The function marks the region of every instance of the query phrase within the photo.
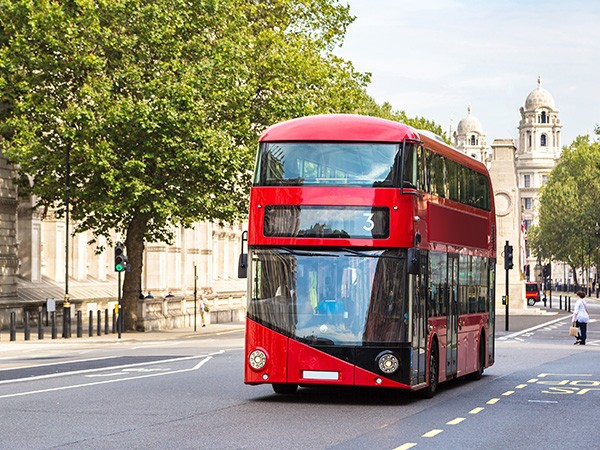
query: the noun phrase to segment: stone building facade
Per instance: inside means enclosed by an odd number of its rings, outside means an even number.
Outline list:
[[[77,303],[79,309],[96,310],[101,305],[114,304],[118,292],[113,250],[109,248],[97,255],[96,247],[88,244],[92,236],[89,232],[68,237],[68,260],[66,256],[66,230],[64,218],[58,218],[50,211],[43,217],[41,209],[34,208],[34,200],[19,198],[12,182],[15,172],[5,158],[0,157],[0,324],[6,328],[10,312],[16,312],[20,322],[24,308],[34,311],[49,298],[54,298],[60,304],[64,298],[68,262],[70,300]],[[174,227],[174,243],[145,243],[142,285],[144,293],[152,292],[155,298],[163,298],[169,291],[178,297],[191,297],[195,286],[199,291],[208,288],[222,298],[245,298],[246,280],[237,279],[237,265],[243,225],[239,224],[223,227],[213,223],[197,222],[190,228]],[[102,237],[98,243],[105,246],[106,242]],[[114,241],[120,240],[115,234]]]

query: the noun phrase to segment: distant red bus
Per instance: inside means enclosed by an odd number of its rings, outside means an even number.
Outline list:
[[[390,387],[421,391],[424,397],[433,397],[440,382],[468,374],[477,379],[494,361],[495,214],[490,176],[483,164],[443,143],[439,138],[397,122],[356,115],[324,115],[295,119],[270,127],[261,135],[251,196],[247,240],[248,253],[240,256],[240,277],[248,276],[248,303],[244,382],[252,385],[270,383],[276,393],[295,393],[298,386],[335,385]]]

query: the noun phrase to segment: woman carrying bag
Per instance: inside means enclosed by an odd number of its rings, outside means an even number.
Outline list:
[[[589,321],[589,316],[586,303],[584,299],[585,295],[584,291],[579,291],[575,294],[579,297],[575,304],[573,315],[573,326],[579,327],[579,333],[574,344],[585,345],[585,341],[587,336],[587,325]]]

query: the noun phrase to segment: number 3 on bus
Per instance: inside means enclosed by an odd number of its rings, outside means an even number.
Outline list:
[[[261,136],[250,201],[247,253],[240,255],[240,275],[248,278],[248,298],[244,382],[251,385],[270,383],[276,393],[295,393],[299,385],[352,385],[420,390],[424,397],[433,397],[440,382],[466,375],[479,380],[485,368],[494,363],[494,297],[496,245],[494,205],[490,178],[485,165],[446,145],[437,137],[397,122],[355,115],[322,115],[291,120],[268,128]]]

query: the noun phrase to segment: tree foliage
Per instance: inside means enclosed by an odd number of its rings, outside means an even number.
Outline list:
[[[600,144],[591,142],[589,136],[578,136],[570,146],[565,147],[561,156],[549,177],[547,184],[540,189],[539,224],[528,231],[528,243],[541,258],[566,262],[572,267],[588,267],[588,260],[597,256],[597,248],[600,243],[596,234],[596,225],[600,223],[600,210],[598,206],[600,199]]]
[[[124,292],[127,328],[133,328],[136,298],[140,291],[144,241],[171,241],[172,224],[188,225],[199,220],[230,222],[244,217],[256,138],[267,126],[285,119],[319,113],[361,113],[405,121],[441,133],[441,128],[423,118],[411,119],[387,105],[379,106],[365,91],[371,75],[357,72],[350,62],[335,56],[332,50],[341,43],[352,19],[348,6],[333,0],[167,0],[0,0],[0,143],[3,151],[34,183],[22,183],[22,193],[35,195],[40,205],[56,208],[59,216],[64,214],[67,154],[70,162],[70,213],[77,226],[75,232],[92,230],[94,237],[109,236],[113,230],[123,235],[132,268],[125,278]]]

